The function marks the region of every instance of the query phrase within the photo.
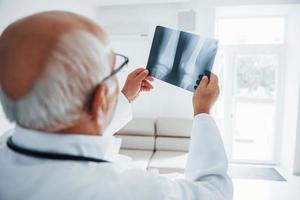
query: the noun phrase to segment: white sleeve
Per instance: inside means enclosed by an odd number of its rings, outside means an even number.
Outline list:
[[[108,134],[112,135],[118,131],[128,123],[132,118],[132,110],[131,105],[128,100],[122,92],[120,92],[118,99],[118,100],[114,114],[114,115],[111,122],[105,131],[105,135]]]
[[[185,170],[185,178],[183,179],[172,180],[165,177],[159,177],[159,183],[162,187],[165,199],[180,199],[184,200],[191,199],[199,199],[227,200],[232,199],[233,193],[233,188],[231,179],[227,174],[228,163],[224,148],[218,127],[212,118],[206,114],[199,114],[194,119],[188,158]]]

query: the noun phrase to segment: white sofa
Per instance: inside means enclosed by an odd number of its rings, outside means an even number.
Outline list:
[[[131,121],[121,130],[117,133],[117,137],[121,137],[123,139],[120,153],[128,156],[132,158],[132,164],[139,167],[147,169],[157,169],[161,173],[165,174],[175,172],[183,172],[186,163],[191,131],[192,125],[192,119],[174,118],[162,118],[154,119],[138,118]],[[266,166],[239,165],[235,164],[230,164],[228,173],[235,178],[258,179],[269,180],[284,181],[285,179],[281,175],[274,167]]]
[[[161,173],[182,172],[184,168],[187,157],[188,150],[192,125],[192,119],[172,118],[160,118],[156,119],[138,118],[131,121],[122,129],[117,133],[117,137],[122,138],[122,144],[120,153],[128,156],[132,158],[133,164],[139,167],[150,169],[158,169]]]

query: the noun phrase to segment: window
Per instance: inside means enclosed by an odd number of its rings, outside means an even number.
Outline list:
[[[284,41],[284,30],[285,22],[284,18],[280,17],[245,17],[243,18],[236,18],[220,19],[218,23],[218,31],[219,29],[218,35],[220,42],[224,45],[232,45],[237,44],[235,45],[246,44],[282,44]]]
[[[280,116],[278,114],[280,97],[278,94],[282,87],[278,74],[282,73],[281,64],[284,58],[284,43],[285,21],[285,17],[242,17],[240,18],[219,18],[217,21],[217,36],[220,42],[220,54],[218,62],[222,62],[223,92],[219,107],[217,114],[223,123],[223,128],[226,145],[232,161],[243,162],[275,163],[275,153],[278,121]]]
[[[275,55],[265,55],[256,54],[252,55],[241,55],[237,56],[235,61],[236,73],[235,93],[239,98],[250,99],[258,99],[265,100],[270,99],[268,100],[274,99],[275,95],[275,83],[276,71],[278,68],[278,57]]]

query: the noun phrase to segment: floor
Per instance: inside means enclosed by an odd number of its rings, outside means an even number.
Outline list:
[[[234,187],[234,200],[300,200],[300,176],[294,176],[290,175],[285,177],[288,181],[272,181],[260,180],[238,179],[233,179]]]
[[[247,172],[249,174],[247,179],[242,176],[232,176],[235,177],[240,177],[238,178],[233,178],[234,188],[234,200],[300,200],[300,176],[294,176],[290,175],[277,167],[273,166],[283,177],[287,181],[273,181],[261,179],[253,179],[253,177],[250,177],[251,173]],[[174,177],[172,173],[176,173],[181,177],[183,170],[183,164],[178,161],[182,160],[176,157],[177,163],[169,155],[168,159],[164,159],[161,156],[161,160],[157,160],[157,162],[153,162],[151,166],[147,169],[151,170],[154,169],[159,170],[160,173],[165,176],[169,176]],[[127,153],[128,156],[133,157],[133,163],[135,163],[137,167],[146,168],[147,164],[147,159],[140,155],[134,154],[131,151],[132,155]],[[171,166],[174,168],[167,168],[165,166],[169,166],[169,163],[174,163],[176,164]],[[180,169],[175,168],[173,166],[178,165]],[[140,151],[137,152],[141,153]],[[233,165],[237,166],[236,164]]]
[[[271,181],[259,179],[251,179],[237,178],[233,178],[234,190],[234,196],[233,200],[300,200],[300,176],[287,175],[280,169],[276,167],[276,168],[283,176],[287,181]],[[165,176],[173,177],[175,174],[161,173]],[[182,176],[182,173],[174,172],[178,176]]]

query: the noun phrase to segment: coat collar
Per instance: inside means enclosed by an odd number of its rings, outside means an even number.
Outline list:
[[[73,134],[53,133],[38,131],[16,126],[12,131],[12,139],[15,144],[24,148],[46,152],[61,153],[81,156],[92,157],[106,160],[110,161],[114,161],[117,157],[120,147],[121,143],[121,139],[113,136],[99,136],[83,135]]]

